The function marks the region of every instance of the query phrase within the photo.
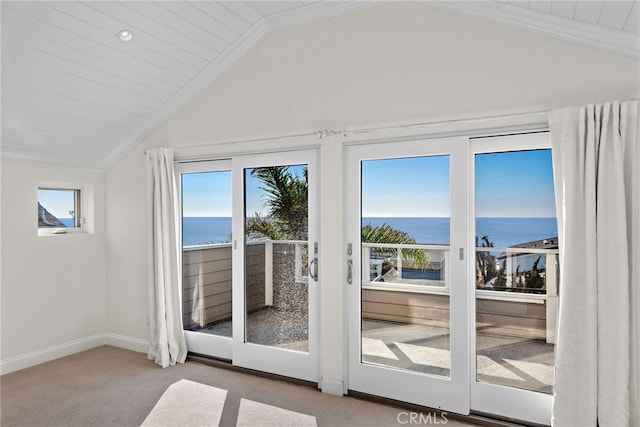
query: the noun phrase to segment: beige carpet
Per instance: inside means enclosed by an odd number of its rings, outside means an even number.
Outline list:
[[[141,425],[145,427],[205,426],[219,426],[226,397],[227,391],[214,387],[183,379],[171,385],[159,400]]]
[[[266,427],[316,427],[317,425],[315,417],[257,402],[245,399],[241,399],[237,422],[237,427],[253,427],[257,426]]]
[[[163,369],[147,359],[145,354],[104,346],[0,377],[0,426],[5,427],[139,427],[170,386],[184,379],[227,391],[219,427],[233,427],[246,416],[239,413],[242,399],[313,416],[320,427],[384,427],[403,426],[408,409],[346,397],[338,397],[320,393],[318,389],[190,362]],[[454,415],[449,413],[447,427],[471,425],[454,419]]]

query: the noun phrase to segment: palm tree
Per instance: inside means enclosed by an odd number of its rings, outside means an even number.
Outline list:
[[[497,275],[497,271],[495,257],[490,252],[480,251],[476,251],[476,286],[481,289]],[[488,235],[484,235],[480,238],[481,244],[479,244],[478,238],[476,235],[476,247],[489,248],[494,247],[494,243],[490,241]]]
[[[265,206],[269,212],[266,216],[255,213],[252,218],[248,218],[246,231],[249,238],[267,238],[273,240],[306,240],[308,228],[308,170],[304,168],[301,175],[295,175],[288,166],[278,166],[252,169],[250,173],[262,182],[261,188],[266,194]],[[388,225],[374,226],[368,224],[362,227],[362,243],[417,244],[407,233],[395,229]],[[422,249],[402,249],[402,257],[423,269],[429,265],[429,256]],[[378,248],[373,248],[372,252],[380,256],[397,256],[396,249]]]
[[[248,236],[252,238],[267,238],[273,240],[306,240],[308,231],[308,176],[307,167],[303,169],[302,176],[295,175],[288,166],[277,166],[273,167],[254,168],[250,171],[251,175],[261,180],[263,184],[260,188],[266,192],[265,206],[268,210],[267,217],[256,212],[253,217],[248,219],[246,231]]]
[[[401,244],[405,245],[412,244],[416,244],[416,241],[405,232],[393,228],[385,223],[379,226],[373,226],[370,223],[362,227],[362,243],[380,243]],[[397,249],[402,251],[402,258],[411,262],[416,266],[423,269],[427,267],[430,260],[428,255],[422,249]],[[380,257],[396,257],[397,253],[395,248],[374,248],[370,249],[372,253]]]

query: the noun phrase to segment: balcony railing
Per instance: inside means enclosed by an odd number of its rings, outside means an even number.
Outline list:
[[[409,245],[374,243],[363,243],[362,248],[362,269],[363,309],[369,318],[413,322],[436,325],[448,324],[450,283],[450,247],[440,245]],[[490,279],[476,290],[476,317],[478,324],[497,333],[512,333],[544,339],[549,343],[555,342],[558,301],[557,249],[507,248],[480,248],[476,249],[476,264],[482,259],[493,262],[495,276],[490,278],[485,275],[482,279]],[[424,251],[421,266],[416,263],[416,251]],[[414,295],[404,298],[394,293],[400,292]],[[384,311],[395,310],[395,314]]]
[[[449,321],[450,266],[450,247],[440,245],[406,245],[367,243],[362,246],[362,305],[364,318],[447,326]],[[475,291],[476,299],[476,320],[482,327],[495,333],[518,334],[554,342],[557,321],[558,287],[557,250],[509,248],[476,248],[476,254],[487,254],[494,258],[494,264],[500,269],[503,286],[496,286],[497,276]],[[210,245],[183,248],[183,311],[185,328],[202,327],[231,318],[231,303],[232,285],[231,244]],[[306,241],[277,241],[265,240],[248,243],[245,253],[247,310],[251,312],[279,304],[290,306],[302,303],[287,300],[287,287],[306,287],[308,258]],[[538,285],[542,279],[544,285],[538,288],[528,289],[526,283],[535,276]],[[416,263],[415,250],[424,251],[421,264]],[[531,273],[533,264],[539,258],[536,273]]]
[[[305,292],[294,292],[293,287],[306,287],[307,279],[307,242],[290,240],[261,240],[248,242],[245,252],[245,294],[247,311],[251,312],[276,305],[280,307],[304,309],[306,302],[297,301],[304,298]],[[213,324],[231,319],[232,297],[232,249],[230,243],[188,246],[183,248],[183,324],[186,329],[197,328],[205,328]]]

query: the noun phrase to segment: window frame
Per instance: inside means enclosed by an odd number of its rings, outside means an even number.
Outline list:
[[[92,222],[92,208],[91,204],[92,198],[92,186],[83,185],[72,183],[48,182],[41,182],[37,184],[36,193],[36,203],[39,204],[39,198],[38,194],[39,190],[66,191],[74,191],[74,227],[41,227],[36,223],[37,232],[38,236],[55,236],[73,234],[88,234],[93,233],[93,228],[90,226]]]
[[[471,410],[509,418],[526,420],[548,425],[553,399],[553,394],[542,393],[534,391],[478,381],[476,361],[477,354],[476,329],[476,298],[485,298],[488,292],[497,297],[497,291],[481,291],[475,288],[475,278],[470,277],[469,291],[469,309],[472,314],[469,318],[469,346],[470,350],[469,365],[470,375],[469,379],[471,404]],[[552,149],[549,129],[543,128],[538,130],[524,130],[517,132],[506,132],[490,134],[477,133],[469,137],[468,165],[469,175],[469,232],[467,245],[469,249],[468,264],[468,272],[475,271],[475,252],[476,218],[475,214],[476,186],[475,154],[481,154],[548,149]],[[521,303],[539,299],[547,299],[547,295],[523,294]],[[557,296],[551,309],[551,312],[557,310]],[[557,191],[555,195],[557,204]]]

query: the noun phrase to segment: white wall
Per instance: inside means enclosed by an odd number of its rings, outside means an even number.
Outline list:
[[[2,269],[1,273],[2,291],[2,373],[25,367],[94,346],[106,331],[106,274],[104,196],[105,172],[8,163],[3,162],[1,166],[2,236]],[[94,233],[47,236],[37,236],[37,187],[43,181],[94,185]]]
[[[231,141],[324,129],[352,129],[459,118],[548,110],[557,107],[628,98],[639,95],[639,61],[419,4],[394,2],[272,33],[117,164],[107,174],[107,285],[108,331],[140,339],[147,339],[145,162],[142,149],[153,146],[176,147],[177,156],[194,157],[266,150],[320,143],[321,175],[321,254],[322,378],[332,387],[344,379],[344,229],[344,140],[390,138],[402,132],[380,132],[358,137],[331,139],[303,138],[247,144],[222,144]],[[470,124],[468,128],[544,121],[544,114],[526,118]],[[462,125],[442,125],[417,132],[458,131]]]

